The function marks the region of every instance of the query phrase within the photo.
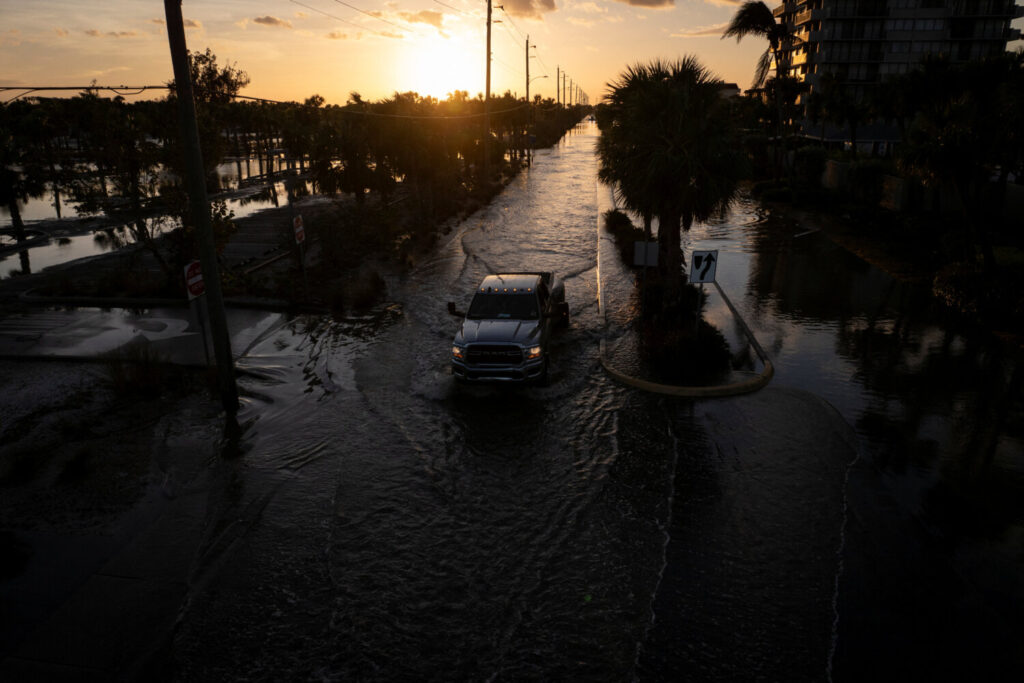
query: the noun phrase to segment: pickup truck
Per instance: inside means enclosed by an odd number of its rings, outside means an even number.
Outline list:
[[[448,312],[463,319],[454,339],[451,352],[451,372],[457,380],[467,382],[530,382],[542,384],[548,382],[549,344],[554,327],[568,325],[569,315],[563,283],[550,272],[506,273],[486,276],[477,289],[466,313],[457,310],[454,302],[448,302]]]

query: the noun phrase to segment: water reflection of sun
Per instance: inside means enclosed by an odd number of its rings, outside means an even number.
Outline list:
[[[468,91],[471,97],[484,90],[484,48],[470,40],[435,36],[418,40],[405,49],[399,75],[403,90],[445,99],[449,93],[458,90]]]

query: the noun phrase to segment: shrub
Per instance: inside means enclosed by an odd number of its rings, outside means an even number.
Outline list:
[[[805,146],[796,150],[794,157],[794,179],[797,183],[806,187],[816,188],[820,186],[821,178],[825,168],[827,154],[825,148],[818,146]]]
[[[878,159],[866,159],[851,163],[849,170],[849,186],[851,195],[858,201],[874,206],[878,204],[881,200],[883,188],[883,176],[891,171],[891,166],[888,162]]]
[[[632,266],[634,261],[634,243],[644,241],[645,235],[642,229],[634,226],[627,214],[617,209],[606,211],[604,217],[605,228],[613,236],[621,258],[625,264]]]

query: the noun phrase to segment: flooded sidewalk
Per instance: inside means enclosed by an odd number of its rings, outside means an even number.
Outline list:
[[[0,358],[43,358],[73,360],[90,360],[112,355],[140,355],[149,359],[183,366],[203,366],[212,364],[213,347],[209,334],[197,313],[198,303],[191,308],[156,308],[143,310],[83,308],[67,310],[48,310],[14,313],[0,317]],[[232,349],[236,357],[242,356],[260,337],[284,322],[285,314],[248,309],[228,308],[226,314]]]

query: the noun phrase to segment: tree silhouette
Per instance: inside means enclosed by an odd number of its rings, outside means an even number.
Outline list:
[[[745,36],[761,37],[768,41],[768,46],[757,62],[752,88],[756,89],[764,86],[774,60],[777,76],[788,75],[790,50],[798,40],[788,25],[776,21],[773,12],[764,2],[749,0],[742,4],[723,33],[721,38],[736,37],[738,43]],[[782,130],[783,106],[780,89],[776,89],[774,98],[776,106],[776,129],[774,175],[778,176]]]
[[[682,299],[683,277],[680,230],[689,230],[694,221],[704,221],[729,209],[745,166],[735,127],[718,92],[719,82],[692,56],[672,62],[656,61],[629,67],[609,88],[602,116],[602,135],[598,142],[599,178],[615,187],[626,207],[636,212],[658,216],[659,266],[667,307],[678,306]]]

